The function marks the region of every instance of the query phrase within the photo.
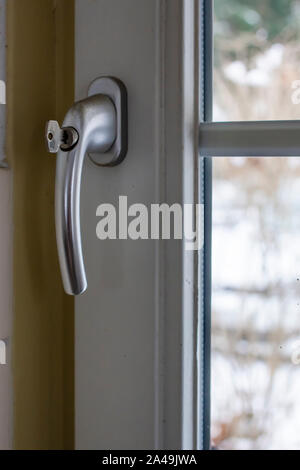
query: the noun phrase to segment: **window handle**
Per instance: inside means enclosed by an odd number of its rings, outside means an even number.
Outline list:
[[[90,88],[89,97],[74,104],[67,113],[61,129],[56,121],[48,121],[46,131],[46,139],[49,152],[57,153],[56,168],[55,197],[55,213],[56,235],[59,261],[64,288],[67,294],[76,295],[83,293],[87,287],[87,282],[82,250],[80,219],[80,194],[82,171],[85,155],[88,153],[96,164],[103,166],[113,166],[121,162],[125,156],[127,151],[126,112],[126,96],[124,87],[118,80],[107,77],[103,77],[93,82]]]

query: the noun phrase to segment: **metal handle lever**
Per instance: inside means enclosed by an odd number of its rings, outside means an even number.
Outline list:
[[[49,121],[46,134],[49,151],[55,152],[58,146],[56,170],[55,205],[56,235],[59,259],[63,283],[66,294],[77,295],[85,291],[87,287],[87,283],[82,251],[80,221],[80,192],[82,171],[84,159],[87,153],[98,154],[107,154],[109,158],[103,165],[114,165],[120,162],[124,157],[127,149],[115,143],[125,142],[124,137],[120,139],[124,133],[124,118],[123,125],[119,126],[121,116],[125,111],[120,109],[121,100],[115,100],[116,95],[110,92],[106,94],[97,93],[73,105],[66,115],[61,130],[55,121]],[[98,85],[101,81],[101,88],[106,90],[107,84],[111,84],[112,88],[119,85],[115,80],[106,77],[98,80]],[[93,85],[93,92],[100,88]]]

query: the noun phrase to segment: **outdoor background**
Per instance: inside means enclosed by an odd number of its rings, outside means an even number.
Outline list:
[[[300,158],[214,158],[213,208],[213,302],[212,325],[212,444],[222,449],[300,449]],[[214,36],[215,41],[214,94],[214,121],[246,120],[300,119],[300,104],[292,104],[293,82],[300,79],[300,0],[214,0],[215,8]]]

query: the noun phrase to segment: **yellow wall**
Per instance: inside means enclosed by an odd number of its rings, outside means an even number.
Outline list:
[[[14,229],[13,252],[13,378],[14,402],[13,406],[14,420],[13,427],[14,445],[15,449],[54,449],[73,448],[74,422],[74,371],[73,346],[74,339],[73,300],[63,293],[58,264],[55,239],[54,208],[55,156],[46,153],[44,142],[44,127],[47,119],[56,119],[61,122],[64,114],[73,101],[74,85],[74,0],[8,0],[7,99],[8,116],[7,139],[7,152],[13,175],[13,217]]]

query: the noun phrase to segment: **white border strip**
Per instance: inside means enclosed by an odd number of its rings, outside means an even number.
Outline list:
[[[198,17],[198,0],[188,0],[183,3],[183,116],[182,120],[183,126],[183,200],[185,204],[197,204],[199,191],[198,184],[198,124],[199,120],[198,111],[198,100],[199,60],[197,46],[199,32]],[[198,311],[197,297],[203,295],[202,291],[198,292],[200,288],[197,276],[198,258],[203,253],[194,251],[188,252],[183,250],[183,281],[182,330],[183,334],[182,349],[182,362],[183,366],[182,375],[182,446],[184,450],[196,448],[197,444],[197,353],[197,323]],[[200,229],[203,230],[203,224]]]

